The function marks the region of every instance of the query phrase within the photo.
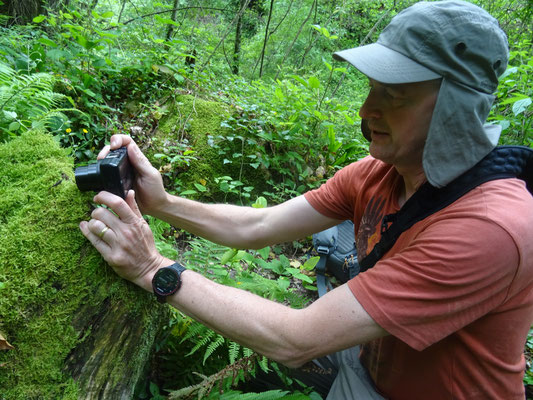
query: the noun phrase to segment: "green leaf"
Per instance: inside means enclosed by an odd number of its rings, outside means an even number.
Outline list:
[[[107,19],[113,17],[114,15],[115,14],[111,11],[108,11],[101,15],[101,18]]]
[[[32,21],[35,23],[40,23],[46,19],[46,16],[42,15],[38,15],[40,16],[34,17]]]
[[[180,196],[192,195],[197,194],[197,191],[193,190],[186,190],[182,192],[181,191]]]
[[[267,260],[269,257],[271,249],[270,246],[267,246],[267,247],[257,250],[257,252],[263,259]]]
[[[296,80],[301,83],[301,84],[307,88],[308,86],[308,82],[306,80],[299,76],[295,75],[293,75],[292,78]]]
[[[266,208],[267,206],[267,200],[263,197],[261,196],[257,198],[254,204],[252,204],[252,207],[255,208]]]
[[[238,250],[233,248],[234,249],[228,249],[224,254],[220,260],[221,265],[222,264],[226,264],[233,259],[238,252]]]
[[[315,76],[312,76],[308,79],[309,87],[313,89],[318,89],[320,86],[320,81]]]
[[[205,186],[198,183],[194,183],[194,185],[198,190],[200,192],[206,192],[207,190],[207,188]]]
[[[512,109],[515,116],[517,116],[525,111],[532,103],[532,99],[528,97],[524,99],[518,100],[514,103]]]
[[[286,277],[285,277],[282,276],[277,279],[277,283],[279,287],[283,290],[287,290],[290,285],[290,280]]]
[[[310,271],[313,270],[320,259],[319,255],[308,259],[302,266],[303,269],[306,270]]]
[[[38,41],[39,42],[48,46],[56,48],[59,45],[53,41],[49,39],[45,38],[39,38]]]
[[[11,132],[18,130],[21,126],[19,122],[15,121],[16,122],[11,122],[9,125],[8,130]]]

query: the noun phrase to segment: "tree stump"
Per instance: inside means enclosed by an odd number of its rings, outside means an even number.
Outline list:
[[[143,379],[153,346],[163,323],[168,320],[168,308],[154,301],[153,296],[116,276],[77,228],[80,220],[90,218],[92,194],[79,193],[75,184],[73,174],[73,161],[66,150],[61,149],[51,136],[34,132],[0,145],[0,334],[11,346],[0,346],[0,397],[0,399],[132,399],[137,384]]]

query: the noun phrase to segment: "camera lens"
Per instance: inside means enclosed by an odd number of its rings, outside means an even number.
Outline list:
[[[80,191],[98,191],[102,190],[102,185],[100,173],[100,163],[96,163],[85,166],[82,166],[75,169],[75,178],[77,186]]]

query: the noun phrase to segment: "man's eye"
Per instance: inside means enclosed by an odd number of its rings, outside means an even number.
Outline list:
[[[397,98],[399,97],[399,93],[392,89],[388,88],[386,88],[385,91],[388,96],[392,98]]]

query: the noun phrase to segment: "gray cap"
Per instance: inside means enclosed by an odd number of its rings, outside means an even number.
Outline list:
[[[495,19],[482,9],[470,3],[462,1],[439,1],[435,2],[420,2],[400,12],[381,33],[376,43],[334,53],[335,58],[349,62],[367,76],[379,82],[392,84],[416,82],[443,78],[424,149],[423,165],[427,178],[432,185],[439,187],[443,186],[472,167],[496,146],[501,131],[498,126],[484,125],[494,99],[493,94],[498,84],[498,77],[506,70],[508,59],[508,45],[506,36]]]

